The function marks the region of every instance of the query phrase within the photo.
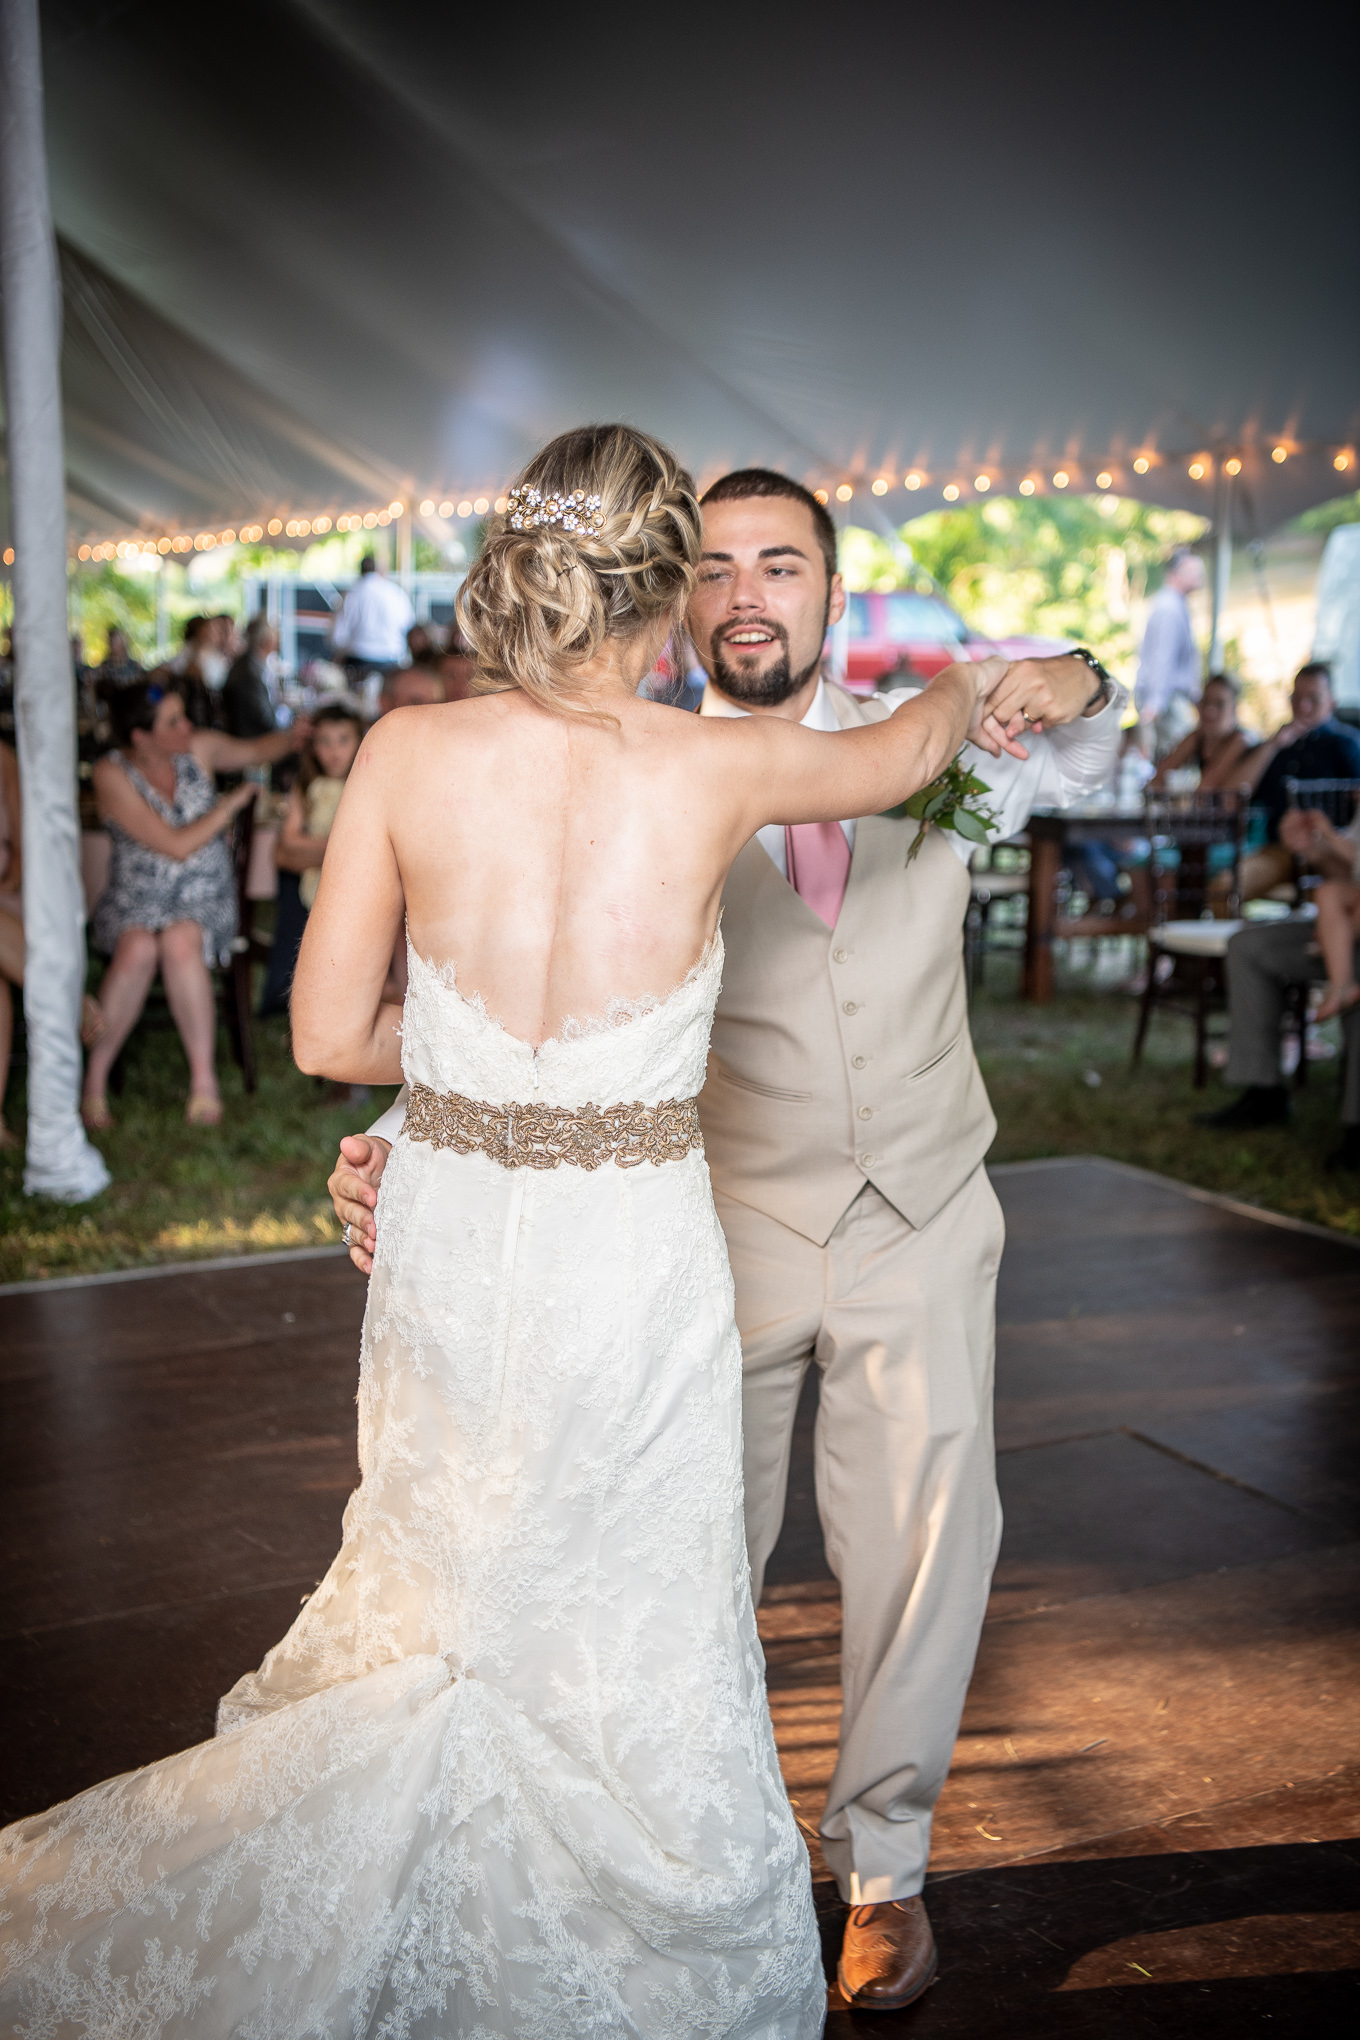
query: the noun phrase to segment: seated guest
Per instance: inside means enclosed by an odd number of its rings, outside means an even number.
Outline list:
[[[106,1094],[109,1069],[139,1016],[158,968],[189,1064],[188,1124],[216,1125],[222,1112],[215,1068],[216,1007],[210,967],[228,960],[236,930],[236,885],[232,857],[223,835],[240,809],[257,796],[249,782],[219,800],[211,775],[274,761],[303,744],[308,726],[244,741],[190,724],[180,694],[152,679],[118,691],[110,705],[118,747],[93,768],[98,810],[113,843],[109,882],[96,905],[90,930],[95,948],[112,958],[99,991],[107,1028],[88,1059],[81,1115],[93,1130],[112,1124]]]
[[[262,612],[251,619],[246,629],[244,650],[229,669],[221,693],[222,719],[228,734],[239,739],[248,740],[273,733],[277,726],[275,705],[268,686],[268,660],[277,647],[277,637],[266,615]]]
[[[1225,1081],[1245,1086],[1239,1098],[1216,1112],[1200,1116],[1202,1124],[1234,1132],[1285,1122],[1290,1107],[1280,1065],[1280,1036],[1286,991],[1292,985],[1341,975],[1355,979],[1354,923],[1349,966],[1340,954],[1327,963],[1319,954],[1314,921],[1301,915],[1282,921],[1247,924],[1228,944],[1229,1056]],[[1347,829],[1339,829],[1320,811],[1289,810],[1280,818],[1279,839],[1291,856],[1300,856],[1329,879],[1350,887],[1360,856],[1360,811]],[[1341,1110],[1342,1140],[1329,1165],[1360,1170],[1360,1003],[1349,1003],[1341,1013],[1345,1042],[1345,1066]]]
[[[1257,899],[1292,877],[1293,859],[1279,827],[1290,801],[1285,780],[1360,779],[1360,734],[1335,719],[1329,668],[1315,661],[1301,668],[1293,685],[1290,721],[1250,754],[1243,769],[1242,782],[1251,790],[1254,804],[1266,812],[1266,846],[1242,860],[1241,899]]]
[[[1229,674],[1219,672],[1206,681],[1197,706],[1198,727],[1186,736],[1162,759],[1148,787],[1153,794],[1165,788],[1168,773],[1198,768],[1198,790],[1206,792],[1236,789],[1244,783],[1241,768],[1248,755],[1257,747],[1257,740],[1237,724],[1238,684]]]
[[[202,614],[188,618],[183,627],[183,641],[179,652],[171,663],[170,671],[190,722],[197,728],[210,728],[214,721],[214,703],[206,672],[212,670],[215,657],[213,620]]]
[[[16,754],[7,743],[0,742],[0,1151],[20,1145],[2,1119],[13,1035],[13,1001],[11,987],[23,985],[25,948],[22,912],[20,792]],[[89,1045],[97,1040],[104,1027],[103,1013],[95,1000],[87,995],[82,1006],[82,1039]]]
[[[1332,878],[1324,880],[1314,893],[1317,907],[1317,940],[1327,972],[1328,990],[1315,1015],[1319,1021],[1334,1017],[1360,1003],[1360,988],[1355,975],[1355,954],[1360,932],[1360,850],[1358,846],[1350,879]]]
[[[292,790],[275,853],[279,874],[279,890],[270,962],[261,1007],[261,1017],[286,1010],[307,916],[316,896],[326,844],[344,786],[363,736],[363,721],[357,709],[345,702],[333,702],[317,708],[310,740],[304,748],[297,782]]]

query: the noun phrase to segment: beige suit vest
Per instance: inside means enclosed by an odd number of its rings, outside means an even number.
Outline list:
[[[880,815],[859,820],[846,896],[833,931],[799,898],[756,840],[743,847],[723,893],[724,972],[700,1114],[714,1187],[823,1245],[867,1179],[916,1229],[924,1226],[970,1176],[986,1152],[996,1128],[969,1035],[961,943],[970,885],[966,868],[938,831],[931,832],[913,864],[905,864],[916,823]],[[886,705],[829,689],[841,727],[883,719]]]

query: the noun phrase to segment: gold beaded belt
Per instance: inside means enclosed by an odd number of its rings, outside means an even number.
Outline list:
[[[637,1102],[601,1108],[591,1104],[577,1109],[527,1103],[501,1107],[455,1094],[440,1094],[419,1083],[410,1084],[404,1131],[409,1138],[464,1154],[482,1152],[503,1166],[545,1170],[568,1164],[591,1172],[609,1161],[624,1168],[679,1159],[702,1146],[696,1099],[666,1100],[652,1107]]]

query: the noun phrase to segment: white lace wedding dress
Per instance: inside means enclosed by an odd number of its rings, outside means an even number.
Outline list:
[[[806,1856],[777,1771],[749,1590],[741,1512],[740,1361],[729,1270],[702,1153],[638,1166],[519,1168],[401,1136],[384,1173],[358,1395],[362,1483],[348,1503],[341,1552],[285,1639],[223,1699],[215,1740],[94,1789],[0,1836],[0,2030],[32,2040],[151,2040],[187,2034],[265,2040],[622,2036],[798,2040],[821,2033],[825,2001]],[[408,1080],[496,1104],[602,1105],[692,1098],[701,1087],[722,959],[719,942],[668,999],[620,1008],[533,1051],[457,993],[451,977],[412,957],[402,1049]]]

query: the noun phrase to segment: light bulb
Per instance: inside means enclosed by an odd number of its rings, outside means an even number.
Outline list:
[[[271,536],[276,536],[280,534],[283,528],[282,521],[277,518],[270,519],[267,526],[268,532]]]
[[[1334,457],[1333,464],[1334,468],[1338,471],[1345,471],[1351,462],[1348,453],[1343,452],[1338,454]]]
[[[1199,480],[1203,478],[1205,471],[1204,463],[1196,461],[1189,464],[1188,472],[1191,479]]]
[[[448,519],[454,514],[454,505],[451,501],[445,500],[440,503],[438,513],[441,518]]]
[[[1139,456],[1133,462],[1134,471],[1140,475],[1146,474],[1149,470],[1150,464],[1149,460],[1145,457]]]
[[[489,500],[486,497],[482,496],[475,499],[473,506],[474,512],[479,515],[485,514],[490,508]]]
[[[88,560],[91,555],[91,547],[87,544],[78,547],[78,558],[83,561]]]
[[[991,482],[989,475],[980,473],[975,479],[974,487],[978,492],[985,493],[990,490]]]
[[[944,487],[943,492],[944,499],[950,502],[954,502],[958,499],[960,492],[958,486],[950,482]]]
[[[420,506],[420,514],[427,517],[433,515],[435,510],[435,503],[430,499],[424,499]]]
[[[388,514],[389,518],[398,518],[404,514],[404,505],[399,501],[394,501],[388,505]]]
[[[362,521],[362,527],[367,530],[371,530],[375,528],[378,522],[377,515],[371,511],[364,514]]]
[[[15,554],[13,548],[6,548],[3,557],[3,562],[6,566],[14,564]]]
[[[1053,483],[1055,487],[1061,489],[1067,487],[1070,479],[1069,474],[1063,470],[1058,470],[1053,477]]]
[[[875,479],[871,485],[872,493],[876,496],[881,497],[887,493],[889,485],[887,481],[880,477]]]
[[[913,470],[907,474],[904,479],[905,487],[910,491],[917,491],[922,485],[922,476]]]
[[[1241,472],[1242,464],[1239,458],[1234,457],[1228,459],[1224,464],[1224,472],[1230,476],[1235,476]]]
[[[1022,495],[1029,497],[1035,492],[1036,484],[1032,478],[1027,477],[1022,479],[1019,485],[1019,490]]]
[[[459,517],[466,518],[472,514],[472,503],[470,499],[465,499],[457,504],[457,513]]]
[[[1276,464],[1281,464],[1288,458],[1288,449],[1282,445],[1278,445],[1272,449],[1272,459]]]
[[[828,503],[829,497],[829,493],[826,489],[821,488],[814,491],[815,499],[824,506]]]
[[[1113,479],[1112,474],[1108,471],[1103,471],[1096,476],[1097,487],[1102,490],[1107,490],[1111,487]]]
[[[508,496],[503,495],[496,498],[495,503],[495,508],[498,513],[503,514],[508,510],[509,504]]]
[[[838,501],[844,503],[850,501],[853,495],[853,488],[848,484],[843,483],[836,488],[836,496]]]

